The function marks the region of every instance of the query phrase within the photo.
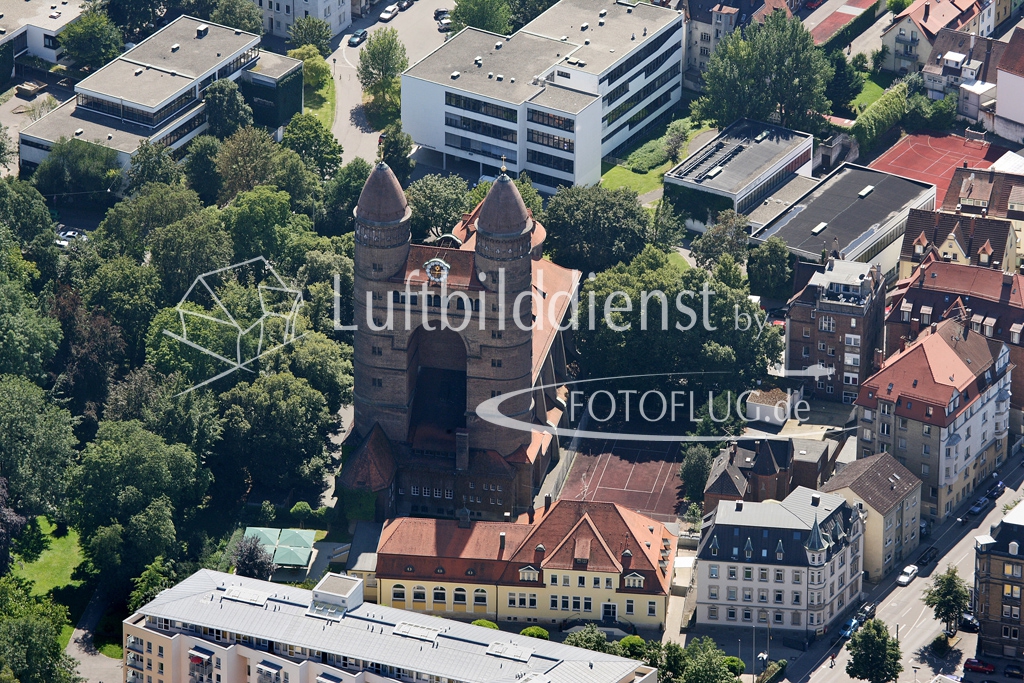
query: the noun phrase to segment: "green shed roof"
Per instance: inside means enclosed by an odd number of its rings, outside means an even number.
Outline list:
[[[274,563],[279,566],[290,567],[306,567],[309,563],[312,552],[311,548],[299,548],[283,546],[278,546],[274,554]]]
[[[309,549],[313,547],[316,532],[312,530],[282,529],[276,545],[297,548],[304,548]]]

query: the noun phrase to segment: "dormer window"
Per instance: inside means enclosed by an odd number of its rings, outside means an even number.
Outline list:
[[[535,582],[539,580],[539,571],[535,568],[531,566],[526,566],[528,567],[521,568],[519,572],[520,577],[520,581],[529,582]]]
[[[634,572],[625,577],[625,586],[628,588],[635,588],[642,589],[644,586],[644,576]]]
[[[915,254],[921,255],[923,252],[923,245],[919,244],[916,244],[914,248]]]

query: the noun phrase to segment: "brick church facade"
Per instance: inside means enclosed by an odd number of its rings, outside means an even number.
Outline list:
[[[543,427],[565,426],[566,349],[562,331],[568,323],[581,274],[541,258],[546,231],[527,209],[514,183],[504,173],[493,185],[485,199],[436,244],[412,244],[410,229],[411,210],[399,183],[386,164],[379,163],[368,178],[355,210],[354,343],[354,422],[339,483],[342,489],[374,494],[378,519],[403,514],[452,517],[464,506],[473,518],[500,519],[529,510],[546,472],[559,455],[558,437]],[[518,427],[496,425],[479,417],[476,409],[486,400],[511,394],[500,402],[500,414],[519,423]]]

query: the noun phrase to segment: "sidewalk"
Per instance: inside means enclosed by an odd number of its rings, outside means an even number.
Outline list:
[[[76,626],[65,652],[78,662],[78,674],[90,683],[116,683],[123,680],[122,669],[122,661],[107,657],[99,653],[94,647],[92,634],[98,625],[108,605],[107,599],[97,589]]]

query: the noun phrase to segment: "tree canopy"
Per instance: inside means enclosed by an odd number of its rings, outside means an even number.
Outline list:
[[[554,253],[554,260],[561,265],[580,270],[584,273],[602,271],[621,262],[628,262],[641,252],[646,242],[649,217],[639,202],[636,192],[627,188],[607,189],[600,186],[574,186],[560,188],[548,203],[545,226],[548,232],[548,244]]]
[[[777,299],[787,300],[792,293],[792,269],[790,265],[791,257],[786,243],[774,235],[748,253],[747,271],[751,293]]]
[[[933,608],[935,619],[944,623],[949,630],[959,621],[962,614],[968,610],[970,605],[970,595],[966,581],[961,577],[955,565],[948,565],[945,571],[935,576],[925,591],[923,600],[927,606]]]
[[[737,30],[726,35],[711,54],[704,77],[706,84],[704,94],[692,104],[693,117],[722,128],[743,117],[766,122],[776,114],[782,127],[815,132],[821,126],[821,116],[831,112],[825,91],[832,78],[833,69],[825,55],[814,44],[814,39],[798,17],[788,17],[783,12],[769,12],[763,24],[754,22],[741,31]]]
[[[730,254],[736,263],[746,263],[747,257],[749,236],[746,230],[747,221],[745,216],[730,209],[719,213],[713,224],[709,225],[701,235],[694,239],[691,245],[691,255],[700,267],[707,269],[712,268],[723,255]]]
[[[188,152],[183,164],[184,177],[189,188],[196,192],[204,204],[209,205],[216,202],[221,189],[221,178],[217,169],[217,157],[220,151],[221,143],[216,137],[209,135],[201,135],[193,139],[189,145]]]
[[[245,536],[236,544],[232,558],[236,573],[241,576],[265,580],[270,580],[274,567],[272,555],[265,549],[257,536]]]
[[[391,26],[372,31],[359,54],[359,60],[357,68],[357,77],[364,90],[373,96],[387,102],[397,85],[398,78],[409,65],[406,49],[399,37],[398,31]]]
[[[315,88],[319,88],[332,77],[331,70],[324,57],[315,45],[307,44],[288,51],[288,56],[303,61],[303,78],[306,85]]]
[[[263,18],[261,10],[250,0],[217,0],[216,6],[210,15],[210,19],[217,23],[259,35],[263,34]]]
[[[40,163],[33,176],[33,181],[40,193],[58,203],[69,202],[104,205],[110,202],[113,191],[118,189],[122,182],[122,174],[116,149],[74,138],[61,137],[53,146],[47,158]]]
[[[182,169],[170,154],[166,146],[158,143],[154,144],[146,140],[142,140],[139,148],[132,158],[131,166],[125,175],[126,183],[125,194],[132,195],[148,183],[159,183],[170,185],[178,183],[182,177]]]
[[[846,666],[846,672],[849,676],[872,683],[890,683],[897,680],[902,670],[900,645],[895,638],[891,637],[885,623],[876,619],[870,619],[851,637],[846,646],[852,657]]]
[[[323,58],[327,58],[331,53],[331,42],[333,35],[330,24],[322,19],[311,16],[305,16],[295,20],[288,31],[289,37],[289,43],[297,47],[308,45],[314,46]]]
[[[411,136],[403,131],[400,120],[386,126],[383,132],[384,139],[381,149],[382,159],[391,169],[403,187],[408,184],[415,162],[411,157],[413,142]]]
[[[81,15],[77,21],[69,23],[58,35],[58,40],[67,57],[75,62],[77,67],[87,69],[98,69],[119,55],[123,47],[123,38],[120,31],[105,13],[98,9],[89,9]]]
[[[233,80],[225,78],[215,81],[206,90],[204,96],[208,118],[210,134],[222,139],[232,136],[238,129],[251,126],[253,122],[252,108],[246,103],[237,85]],[[246,3],[251,7],[256,8],[250,3]],[[236,0],[242,2],[246,0]]]
[[[451,231],[464,212],[470,208],[467,201],[468,184],[458,175],[443,176],[436,174],[429,174],[410,184],[406,192],[409,204],[412,211],[411,226],[414,241],[421,242],[428,238],[434,238]]]
[[[298,153],[307,167],[316,172],[322,180],[327,181],[336,174],[342,163],[342,148],[331,131],[324,126],[314,114],[295,114],[284,130],[282,144]]]
[[[512,13],[508,0],[456,0],[454,9],[451,14],[452,31],[456,32],[467,26],[502,35],[510,34]]]

